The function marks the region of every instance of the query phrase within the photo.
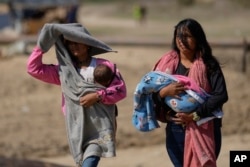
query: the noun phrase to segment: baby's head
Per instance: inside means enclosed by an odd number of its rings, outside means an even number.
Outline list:
[[[94,70],[94,81],[97,83],[101,84],[101,85],[106,87],[109,86],[110,83],[112,78],[113,74],[112,70],[106,65],[102,64],[100,64],[96,66]]]

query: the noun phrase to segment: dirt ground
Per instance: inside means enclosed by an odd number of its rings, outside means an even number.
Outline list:
[[[26,72],[27,53],[11,57],[5,58],[0,58],[0,86],[1,84],[0,95],[0,167],[7,167],[11,166],[24,167],[30,166],[47,167],[70,167],[75,166],[69,153],[65,130],[64,117],[61,111],[61,96],[60,87],[55,86],[43,83],[30,77]],[[131,125],[131,119],[133,108],[133,92],[137,83],[143,75],[151,69],[154,64],[165,52],[169,50],[169,46],[163,47],[148,47],[120,46],[114,44],[110,46],[119,53],[110,53],[98,56],[106,58],[116,63],[126,82],[128,90],[128,94],[127,98],[118,103],[119,110],[117,138],[117,145],[118,149],[116,158],[109,159],[105,159],[100,163],[100,167],[108,166],[135,167],[172,166],[166,153],[164,142],[165,138],[164,129],[165,125],[161,123],[161,128],[147,133],[139,132]],[[222,62],[223,70],[227,84],[229,96],[229,101],[224,105],[223,132],[223,141],[221,153],[218,162],[218,166],[229,167],[229,150],[250,150],[250,125],[249,127],[250,93],[249,85],[250,77],[250,69],[245,73],[241,73],[242,57],[243,52],[242,48],[214,48],[214,55]],[[137,26],[133,19],[126,18],[122,20],[110,16],[114,10],[113,6],[103,5],[101,12],[90,13],[96,6],[88,6],[79,12],[82,14],[79,21],[94,30],[92,34],[104,39],[108,39],[113,38],[121,40],[126,39],[166,39],[167,42],[171,41],[172,28],[180,19],[187,16],[183,12],[167,22],[155,20],[153,13],[145,26]],[[233,42],[242,41],[242,36],[250,37],[249,27],[244,20],[250,17],[249,12],[241,11],[241,13],[231,14],[231,18],[235,21],[233,25],[231,20],[226,18],[224,24],[216,24],[222,22],[222,18],[217,17],[213,20],[205,19],[207,15],[203,13],[199,18],[204,24],[204,28],[207,32],[208,38],[214,41],[222,41]],[[56,63],[56,61],[53,48],[44,57],[44,62],[49,63]],[[197,17],[190,8],[185,11],[192,17]],[[109,16],[104,15],[105,19],[99,19],[105,11],[110,14]],[[249,66],[249,55],[246,62]],[[227,32],[221,31],[226,28]],[[120,30],[120,35],[116,30]]]

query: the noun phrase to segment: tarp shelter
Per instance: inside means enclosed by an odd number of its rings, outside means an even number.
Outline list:
[[[51,7],[63,6],[76,5],[79,3],[78,0],[2,0],[0,2],[7,3],[12,3],[18,7],[25,8],[31,8],[35,9],[36,8]]]
[[[0,13],[1,20],[0,21],[0,29],[5,28],[3,27],[10,26],[15,27],[15,29],[21,33],[36,33],[39,28],[46,22],[52,21],[50,20],[41,20],[46,14],[50,9],[50,11],[54,10],[54,11],[59,8],[66,8],[64,9],[74,6],[78,6],[80,1],[76,0],[6,0],[4,1],[0,1],[0,3],[5,4],[7,5],[9,9],[9,13]],[[59,17],[57,17],[57,19],[62,19]]]

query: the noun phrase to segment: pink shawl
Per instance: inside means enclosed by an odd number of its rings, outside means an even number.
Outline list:
[[[189,123],[186,127],[185,141],[184,154],[184,167],[216,167],[215,144],[214,140],[213,121],[209,121],[199,126],[194,122]],[[197,54],[192,66],[191,67],[188,76],[189,77],[196,81],[199,86],[209,93],[210,87],[206,74],[206,67],[203,62],[200,54]],[[179,55],[175,51],[171,51],[162,56],[161,59],[155,65],[153,70],[165,72],[169,74],[174,74],[179,62]]]
[[[192,78],[198,85],[206,91],[208,92],[210,89],[209,83],[206,74],[206,68],[200,55],[198,54],[197,54],[192,66],[190,69],[188,77]],[[156,64],[154,67],[155,72],[156,71],[160,71],[165,72],[169,74],[174,74],[179,62],[179,56],[175,51],[171,51],[162,56],[161,58]]]

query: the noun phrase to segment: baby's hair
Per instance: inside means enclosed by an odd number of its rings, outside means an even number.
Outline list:
[[[94,81],[106,87],[110,84],[113,74],[112,70],[106,65],[102,64],[100,64],[96,66],[94,70]]]

